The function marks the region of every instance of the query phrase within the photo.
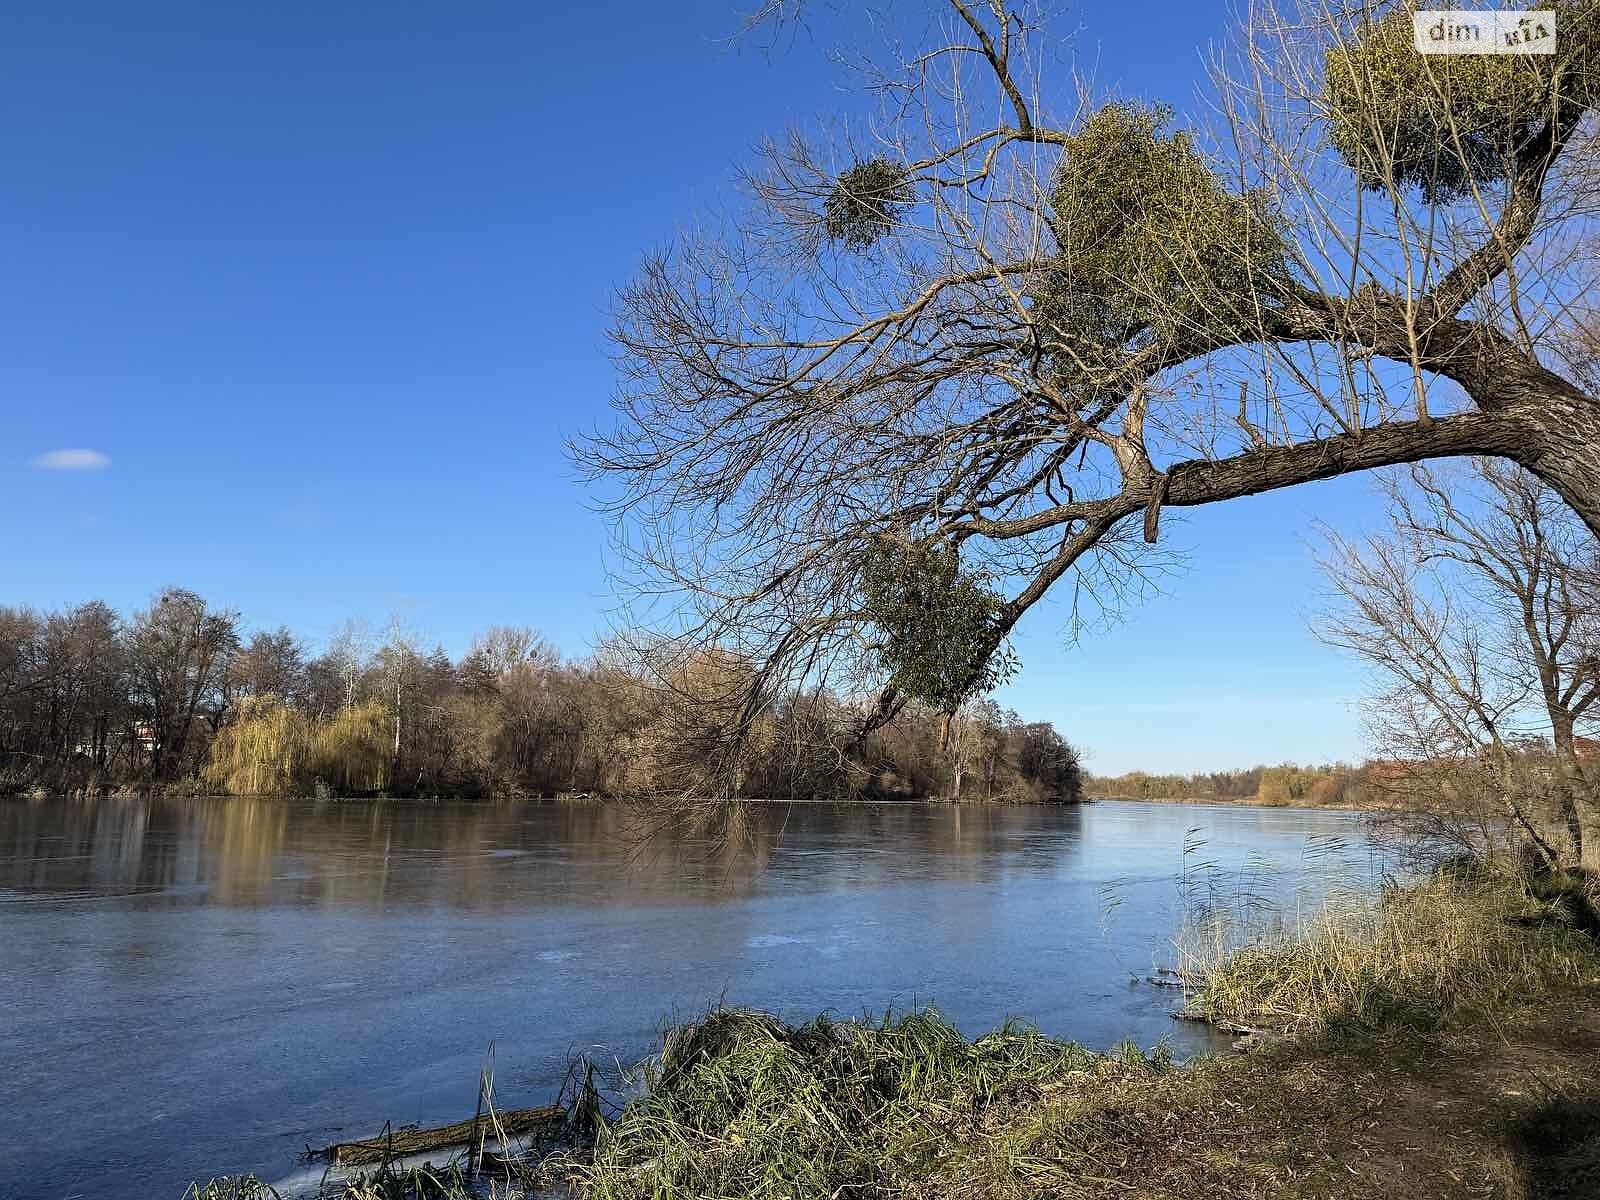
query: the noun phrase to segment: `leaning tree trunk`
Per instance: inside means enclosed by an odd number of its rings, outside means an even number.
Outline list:
[[[1556,491],[1596,536],[1600,538],[1600,418],[1596,418],[1592,427],[1553,439],[1553,445],[1529,465],[1531,471]]]
[[[1540,388],[1537,400],[1519,405],[1513,410],[1515,423],[1523,429],[1527,442],[1511,457],[1556,491],[1596,536],[1600,538],[1600,403],[1560,380]]]
[[[1492,752],[1495,763],[1501,803],[1513,829],[1519,829],[1543,861],[1547,869],[1557,872],[1562,866],[1560,854],[1541,833],[1536,822],[1528,816],[1516,799],[1516,789],[1511,765],[1512,761],[1510,751],[1497,738]]]

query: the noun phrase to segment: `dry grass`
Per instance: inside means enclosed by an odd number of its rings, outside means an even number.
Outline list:
[[[1138,1055],[1051,1054],[974,1086],[943,1033],[930,1072],[886,1073],[881,1092],[866,1062],[925,1063],[924,1051],[871,1040],[840,1075],[834,1049],[812,1045],[808,1034],[750,1014],[734,1014],[709,1032],[693,1026],[685,1035],[703,1051],[661,1097],[640,1100],[604,1137],[593,1161],[570,1173],[580,1196],[620,1199],[729,1200],[734,1197],[942,1200],[1361,1200],[1575,1200],[1595,1161],[1596,1072],[1600,1065],[1600,1020],[1591,997],[1552,1006],[1537,1025],[1423,1034],[1412,1028],[1284,1041],[1249,1055],[1223,1055],[1177,1067]]]
[[[1531,1058],[1513,1041],[1516,1028],[1600,987],[1600,953],[1575,920],[1570,885],[1532,885],[1514,876],[1455,871],[1364,904],[1338,903],[1300,933],[1234,953],[1213,971],[1198,1003],[1218,1018],[1301,1034],[1249,1055],[1203,1059],[1183,1067],[1130,1050],[1102,1057],[1015,1026],[969,1043],[933,1013],[872,1025],[821,1021],[795,1029],[761,1013],[720,1013],[671,1035],[645,1095],[603,1131],[592,1159],[570,1170],[581,1194],[601,1200],[775,1198],[854,1200],[891,1195],[940,1200],[1086,1200],[1090,1197],[1302,1197],[1558,1196],[1563,1161],[1593,1152],[1589,1141],[1556,1138],[1549,1153],[1519,1129],[1541,1127],[1558,1111],[1590,1111],[1600,1031],[1579,1047],[1564,1016]],[[1562,1090],[1564,1108],[1537,1098]]]
[[[441,1166],[430,1164],[404,1167],[386,1164],[376,1170],[351,1176],[348,1180],[327,1185],[322,1194],[342,1200],[476,1200],[491,1193],[474,1185],[460,1162],[452,1160]],[[216,1178],[205,1184],[192,1185],[183,1200],[286,1200],[279,1192],[253,1176]],[[493,1194],[497,1197],[525,1194],[511,1192],[500,1186],[493,1186]]]
[[[1492,1018],[1557,989],[1583,984],[1600,974],[1595,942],[1578,928],[1585,900],[1573,882],[1533,885],[1514,874],[1460,870],[1441,873],[1413,887],[1386,889],[1378,899],[1331,903],[1305,927],[1224,955],[1215,964],[1190,963],[1190,970],[1205,980],[1190,1009],[1216,1021],[1295,1032],[1320,1031],[1349,1021],[1372,1029],[1396,1022],[1432,1027],[1463,1019]]]
[[[1098,1072],[1113,1061],[1015,1024],[970,1042],[932,1010],[872,1023],[819,1020],[794,1028],[765,1013],[721,1009],[669,1035],[662,1056],[649,1072],[646,1096],[628,1106],[617,1121],[602,1125],[591,1161],[575,1165],[573,1176],[584,1195],[600,1200],[630,1200],[645,1197],[826,1197],[834,1200],[899,1193],[936,1174],[960,1147],[958,1132],[980,1121],[989,1108],[1074,1074]],[[1151,1072],[1165,1069],[1168,1060],[1129,1053],[1122,1057],[1130,1069]]]

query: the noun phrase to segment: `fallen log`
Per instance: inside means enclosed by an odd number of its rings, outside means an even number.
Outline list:
[[[473,1142],[477,1135],[514,1137],[547,1129],[566,1120],[567,1110],[559,1103],[539,1107],[499,1112],[445,1126],[423,1129],[391,1129],[375,1137],[330,1145],[325,1152],[329,1161],[336,1166],[362,1165]]]
[[[1172,1011],[1172,1017],[1179,1020],[1208,1025],[1225,1034],[1264,1037],[1276,1034],[1274,1030],[1240,1024],[1187,1009]]]
[[[1145,982],[1155,986],[1176,989],[1185,989],[1188,985],[1180,979],[1155,976],[1147,976]]]

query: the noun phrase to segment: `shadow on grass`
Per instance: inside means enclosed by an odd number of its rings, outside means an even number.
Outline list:
[[[1600,1195],[1600,1089],[1576,1096],[1561,1094],[1550,1095],[1512,1122],[1508,1130],[1508,1148],[1520,1174],[1521,1194],[1528,1200],[1592,1200]]]

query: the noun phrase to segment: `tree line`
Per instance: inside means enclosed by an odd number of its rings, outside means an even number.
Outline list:
[[[1156,800],[1202,800],[1270,805],[1363,807],[1381,802],[1381,796],[1369,785],[1367,767],[1339,763],[1304,765],[1285,763],[1273,766],[1259,765],[1250,768],[1211,772],[1155,774],[1137,770],[1112,777],[1089,776],[1084,783],[1090,796]]]
[[[0,606],[0,791],[91,792],[122,788],[251,794],[510,796],[694,794],[708,786],[730,701],[746,689],[751,665],[732,653],[711,650],[669,661],[650,654],[645,639],[613,638],[583,660],[567,659],[528,628],[493,627],[455,659],[395,624],[378,636],[352,623],[318,653],[288,628],[247,632],[237,611],[216,607],[193,591],[170,587],[127,617],[98,600],[55,612]],[[1048,722],[1028,722],[990,701],[971,701],[951,715],[915,706],[867,731],[867,701],[815,687],[778,696],[753,720],[737,770],[740,794],[785,799],[918,798],[1072,803],[1080,796],[1079,755]]]

